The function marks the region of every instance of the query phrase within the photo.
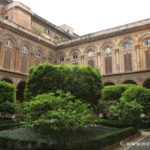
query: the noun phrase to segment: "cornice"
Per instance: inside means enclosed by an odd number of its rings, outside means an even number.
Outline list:
[[[114,76],[112,77],[117,76],[124,75],[133,74],[146,73],[150,72],[150,69],[146,69],[148,70],[142,70],[129,72],[116,73],[101,75],[104,77],[109,77]]]
[[[1,27],[8,30],[18,34],[19,35],[23,36],[24,37],[30,39],[28,40],[32,40],[43,45],[52,49],[56,49],[56,44],[51,41],[48,40],[43,37],[39,36],[24,28],[14,23],[3,18],[0,18],[0,27]]]
[[[24,28],[14,23],[3,18],[0,18],[0,27],[4,28],[24,37],[29,39],[46,46],[54,50],[58,50],[69,47],[75,46],[81,44],[92,42],[117,36],[134,32],[139,31],[145,30],[146,29],[150,29],[150,19],[145,20],[129,24],[113,28],[105,30],[98,32],[93,33],[82,36],[79,37],[74,39],[59,43],[55,43],[41,36],[39,36]]]
[[[57,43],[57,50],[64,48],[69,47],[75,46],[79,44],[82,44],[95,41],[104,39],[117,36],[130,33],[143,30],[148,29],[150,28],[150,19],[147,19],[140,21],[124,25],[109,29],[100,31],[98,32],[93,33],[81,36],[77,38],[63,42],[59,43]]]
[[[32,18],[36,19],[41,22],[48,25],[50,27],[55,31],[65,36],[65,37],[72,38],[70,39],[77,37],[74,35],[72,35],[65,31],[59,27],[46,20],[38,15],[34,13],[33,15],[32,13]]]

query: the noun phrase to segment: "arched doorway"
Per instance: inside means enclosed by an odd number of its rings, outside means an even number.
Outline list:
[[[27,84],[23,81],[22,81],[18,84],[17,89],[17,99],[19,102],[23,102],[24,100],[24,94],[25,84]]]
[[[5,78],[1,80],[12,84],[14,83],[9,79]]]
[[[104,86],[115,85],[113,82],[106,82],[105,81]]]
[[[148,79],[144,81],[143,86],[144,87],[150,89],[150,79]]]
[[[122,83],[124,84],[137,84],[135,81],[131,80],[127,80]]]

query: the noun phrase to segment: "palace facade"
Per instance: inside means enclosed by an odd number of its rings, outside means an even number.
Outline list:
[[[89,34],[83,36],[79,36],[73,32],[73,29],[67,25],[57,26],[42,18],[36,14],[27,6],[19,2],[13,2],[13,0],[0,0],[0,80],[4,80],[15,84],[17,88],[17,98],[22,101],[23,97],[23,92],[29,68],[34,65],[48,61],[51,63],[61,64],[79,64],[83,65],[88,64],[100,70],[103,77],[104,85],[109,85],[126,83],[137,84],[150,88],[150,19],[148,19],[132,23],[101,31]]]

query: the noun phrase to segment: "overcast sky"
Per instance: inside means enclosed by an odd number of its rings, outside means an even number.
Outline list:
[[[150,0],[17,0],[21,2],[22,2],[31,8],[33,12],[37,13],[40,16],[44,18],[52,23],[56,25],[59,25],[66,24],[74,28],[74,32],[80,35],[88,34],[94,32],[113,27],[140,20],[150,18]]]

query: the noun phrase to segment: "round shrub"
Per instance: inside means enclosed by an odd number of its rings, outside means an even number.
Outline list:
[[[84,66],[64,65],[54,65],[46,63],[37,66],[31,69],[27,80],[27,84],[25,92],[27,99],[31,99],[30,98],[39,94],[53,92],[57,90],[62,90],[66,92],[69,92],[74,95],[78,98],[83,99],[83,100],[91,103],[92,104],[96,104],[100,96],[101,86],[101,76],[98,70],[92,68],[88,66]]]
[[[125,91],[131,87],[135,87],[137,85],[127,84],[122,84],[120,85],[115,85],[105,86],[102,90],[102,99],[101,97],[102,100],[111,101],[119,101],[120,98]]]
[[[129,102],[131,101],[135,101],[142,105],[143,107],[144,114],[145,113],[150,113],[150,90],[142,87],[140,86],[135,86],[137,87],[132,87],[127,90],[122,94],[122,98],[120,99],[122,99]]]
[[[124,123],[125,124],[137,125],[137,124],[141,122],[141,114],[143,110],[143,107],[136,101],[128,101],[121,99],[118,103],[109,107],[109,111],[111,114],[111,118],[116,119]]]
[[[81,102],[80,100],[76,99],[69,93],[57,92],[56,94],[54,93],[42,94],[37,96],[33,98],[28,102],[27,101],[24,105],[24,113],[26,114],[25,121],[25,126],[33,129],[36,130],[42,134],[44,133],[44,135],[49,135],[54,137],[58,137],[58,138],[62,136],[64,138],[69,134],[73,132],[81,129],[92,123],[94,123],[94,117],[92,114],[92,109],[91,109],[89,104]]]

